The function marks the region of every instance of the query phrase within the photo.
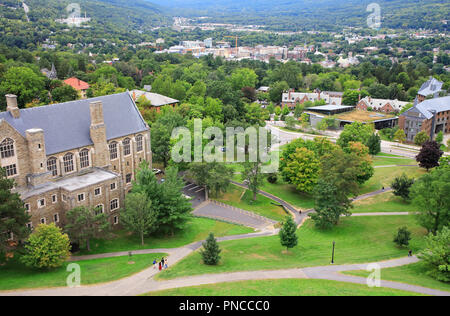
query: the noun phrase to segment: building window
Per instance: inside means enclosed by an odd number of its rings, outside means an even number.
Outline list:
[[[59,223],[59,214],[54,214],[54,221],[55,223]]]
[[[7,138],[0,143],[0,154],[2,159],[5,158],[13,157],[14,155],[14,141],[11,139]]]
[[[78,202],[81,202],[85,200],[85,196],[84,193],[80,193],[82,194],[78,194]]]
[[[89,151],[86,149],[85,149],[80,152],[80,166],[81,168],[85,168],[89,167],[90,163],[89,160]]]
[[[104,208],[103,204],[101,204],[97,205],[94,209],[95,216],[96,215],[98,215],[104,213]]]
[[[41,218],[40,221],[41,224],[46,224],[46,218],[44,217],[45,218]]]
[[[57,201],[57,195],[52,195],[52,203],[56,203]]]
[[[65,194],[63,194],[62,197],[63,202],[66,202],[67,200],[67,198]]]
[[[118,158],[117,143],[115,142],[113,142],[109,144],[110,158],[112,160],[113,160]]]
[[[130,139],[126,138],[123,142],[123,148],[124,154],[125,156],[130,155],[131,152]]]
[[[32,222],[30,222],[26,224],[27,228],[30,230],[34,229],[33,228]]]
[[[47,160],[47,170],[51,172],[52,172],[52,176],[56,176],[58,175],[57,166],[57,159],[54,157],[52,157]]]
[[[17,175],[17,171],[16,164],[13,164],[5,167],[6,171],[6,176],[8,177],[12,176]]]
[[[116,183],[111,183],[110,188],[111,192],[112,191],[116,189]]]
[[[42,199],[38,200],[38,208],[46,207],[45,206],[45,199]]]
[[[113,221],[115,226],[116,225],[117,225],[119,221],[118,220],[118,216],[114,216]]]
[[[119,208],[119,200],[117,199],[113,199],[112,201],[111,199],[110,206],[110,210],[113,211]]]
[[[99,187],[100,188],[96,188],[94,191],[94,195],[97,196],[101,195],[101,188]]]
[[[136,148],[137,152],[141,152],[143,149],[143,137],[142,135],[138,135],[137,137],[136,135]]]
[[[26,212],[30,212],[31,208],[30,210],[30,205],[31,204],[28,203],[24,204],[24,207],[26,211]]]
[[[126,177],[126,182],[127,184],[131,183],[132,179],[132,174],[127,174]]]
[[[64,171],[65,173],[69,173],[74,171],[73,154],[71,153],[67,153],[63,158],[64,167]]]

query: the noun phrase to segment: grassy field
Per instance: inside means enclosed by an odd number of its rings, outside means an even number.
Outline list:
[[[413,216],[379,216],[377,217],[351,217],[343,218],[338,226],[328,231],[322,231],[315,228],[310,219],[298,231],[299,240],[298,246],[286,253],[280,243],[278,236],[274,236],[224,242],[220,243],[222,259],[218,266],[208,266],[204,265],[198,252],[192,254],[174,266],[160,274],[157,278],[173,278],[198,274],[267,269],[278,269],[313,266],[328,265],[330,261],[332,242],[336,241],[335,264],[361,263],[385,260],[407,256],[407,251],[396,246],[392,240],[394,235],[399,227],[406,226],[412,233],[412,239],[410,245],[411,250],[415,253],[423,247],[423,237],[427,231],[418,226]]]
[[[373,157],[373,166],[397,165],[417,165],[417,163],[414,159],[404,158],[397,158],[391,157],[393,158],[382,156],[378,156],[378,155]]]
[[[353,213],[379,212],[415,212],[416,210],[414,206],[410,202],[406,202],[400,197],[395,196],[392,192],[388,192],[380,194],[364,199],[353,202],[354,208],[350,211]]]
[[[427,269],[423,262],[419,262],[399,267],[381,269],[381,279],[384,280],[393,281],[415,285],[446,291],[450,291],[450,283],[439,282],[426,274]],[[371,273],[369,272],[361,270],[359,271],[348,271],[344,272],[345,274],[366,277]]]
[[[418,167],[388,167],[384,168],[376,168],[373,177],[361,186],[360,194],[363,194],[379,190],[383,187],[389,187],[394,178],[404,173],[409,177],[418,177],[426,173],[426,170]]]
[[[81,266],[81,284],[84,285],[107,282],[120,279],[136,273],[150,266],[155,258],[161,258],[167,254],[132,255],[131,263],[128,256],[90,260],[75,262]],[[42,271],[30,269],[22,264],[17,259],[13,259],[4,266],[0,267],[0,290],[5,290],[46,287],[59,287],[66,286],[66,280],[71,272],[66,271],[68,263],[57,269],[48,271]]]
[[[262,280],[233,282],[199,286],[179,288],[149,293],[148,296],[416,296],[421,294],[385,288],[370,288],[364,285],[325,280],[307,279],[276,279],[274,280]]]
[[[287,214],[282,207],[272,204],[272,200],[266,197],[259,194],[257,196],[257,200],[253,202],[253,193],[250,191],[240,187],[233,185],[231,185],[227,192],[217,199],[219,201],[233,206],[239,208],[253,212],[266,217],[277,221],[281,221],[285,218]]]
[[[91,251],[82,250],[74,255],[80,255],[104,253],[143,249],[168,248],[174,248],[186,245],[193,242],[206,239],[210,232],[213,232],[216,237],[249,233],[255,231],[250,228],[204,218],[193,218],[187,225],[185,229],[177,233],[173,236],[153,236],[145,238],[145,244],[141,246],[140,238],[123,230],[114,232],[114,236],[109,239],[96,239],[91,241]]]

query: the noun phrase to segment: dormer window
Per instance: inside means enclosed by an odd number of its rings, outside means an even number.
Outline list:
[[[13,157],[15,155],[14,146],[14,141],[11,139],[7,138],[0,143],[0,155],[2,159],[5,158]]]

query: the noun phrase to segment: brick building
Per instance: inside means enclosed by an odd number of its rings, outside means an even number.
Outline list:
[[[341,106],[342,104],[342,100],[343,94],[342,92],[326,91],[320,91],[319,89],[315,89],[313,93],[294,92],[294,90],[290,90],[282,94],[282,107],[288,106],[290,109],[294,109],[297,104],[302,104],[308,101],[314,102],[317,101],[324,100],[325,104]]]
[[[366,110],[371,109],[375,111],[387,113],[392,113],[399,112],[404,106],[408,104],[408,102],[400,101],[396,99],[395,100],[383,99],[374,99],[369,96],[360,100],[357,104],[357,109]]]
[[[76,90],[78,90],[77,91],[82,99],[86,99],[87,97],[87,91],[90,87],[90,85],[86,82],[74,77],[64,80],[64,83],[70,86]]]
[[[116,225],[119,221],[119,210],[123,205],[125,193],[131,188],[131,182],[135,176],[135,171],[140,163],[144,161],[151,163],[150,131],[129,94],[126,92],[118,94],[27,109],[18,109],[16,95],[7,95],[7,111],[0,113],[0,165],[6,169],[7,177],[15,180],[15,190],[20,194],[31,217],[30,227],[34,227],[38,224],[55,222],[59,227],[64,225],[66,211],[79,206],[91,207],[108,214],[111,222]]]

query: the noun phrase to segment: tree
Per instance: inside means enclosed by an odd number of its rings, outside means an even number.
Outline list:
[[[25,245],[26,254],[21,257],[22,262],[27,266],[40,269],[47,269],[60,267],[70,256],[70,241],[68,235],[61,232],[63,231],[52,222],[50,225],[40,224],[29,237]]]
[[[270,173],[269,175],[268,173],[267,180],[268,182],[273,184],[277,182],[278,180],[278,174],[276,173]]]
[[[242,175],[243,180],[246,180],[247,182],[248,187],[253,194],[253,200],[256,201],[257,195],[259,189],[262,184],[264,178],[264,174],[261,173],[261,164],[258,162],[245,162],[243,163],[244,169]]]
[[[425,142],[430,140],[430,138],[428,134],[424,131],[420,131],[422,132],[417,133],[414,138],[414,143],[417,145],[422,146]]]
[[[406,201],[410,199],[410,189],[411,187],[414,183],[414,178],[408,178],[406,174],[404,173],[400,176],[395,178],[391,184],[391,188],[393,189],[393,194],[401,197]]]
[[[208,191],[212,196],[216,197],[225,192],[228,188],[230,184],[233,173],[233,170],[229,168],[224,164],[215,162],[209,163],[191,163],[189,167],[189,174],[195,181],[197,185],[201,186],[205,186]]]
[[[31,102],[38,97],[44,89],[45,77],[41,75],[36,73],[31,69],[27,67],[10,67],[3,76],[0,85],[0,91],[1,95],[9,94],[13,94],[17,95],[17,98],[19,107],[25,107],[26,104]],[[4,104],[3,97],[0,104]]]
[[[442,144],[443,140],[443,133],[441,130],[436,136],[436,138],[435,139],[438,144]]]
[[[0,168],[0,248],[0,262],[4,261],[6,253],[12,250],[13,246],[9,239],[13,236],[15,240],[21,240],[27,237],[29,233],[29,229],[25,226],[30,220],[30,215],[28,215],[24,207],[24,205],[18,193],[13,193],[12,190],[14,187],[14,180],[6,178],[6,172],[4,168]]]
[[[296,129],[295,128],[297,121],[294,117],[290,116],[287,116],[285,120],[286,128],[292,129]]]
[[[72,101],[78,99],[78,92],[72,87],[68,85],[64,84],[59,87],[54,88],[51,92],[52,97],[54,101],[59,102],[65,102]]]
[[[320,161],[314,152],[306,148],[297,148],[295,152],[289,156],[289,160],[281,171],[283,178],[289,183],[294,184],[299,191],[304,192],[311,192],[314,188],[317,181],[318,174],[320,169]]]
[[[360,185],[367,181],[372,177],[374,173],[374,169],[372,165],[372,159],[370,155],[369,156],[369,151],[368,147],[364,145],[359,142],[350,142],[348,149],[349,153],[355,155],[358,162],[358,167],[357,180]]]
[[[367,144],[368,140],[373,134],[374,129],[373,125],[360,123],[361,122],[353,122],[355,123],[345,125],[344,129],[340,135],[337,141],[338,145],[345,150],[349,147],[349,142],[359,142],[363,144]]]
[[[184,186],[184,181],[180,178],[176,167],[170,167],[165,170],[166,177],[164,182],[159,183],[153,171],[149,167],[147,163],[143,162],[137,172],[136,180],[133,184],[132,193],[143,193],[147,196],[147,200],[151,202],[151,207],[154,213],[154,224],[149,228],[149,232],[153,234],[155,233],[168,235],[169,234],[173,236],[175,232],[184,229],[187,223],[191,218],[190,212],[192,211],[192,207],[189,201],[183,196],[182,189]]]
[[[417,216],[418,222],[430,232],[435,234],[450,222],[450,168],[437,168],[420,177],[412,186],[410,192],[413,204],[415,204],[418,210]]]
[[[369,154],[372,155],[376,155],[381,152],[381,139],[379,135],[374,133],[369,137],[368,141],[367,139],[367,144],[366,144],[369,150]]]
[[[331,183],[323,179],[319,179],[314,191],[315,208],[315,212],[310,215],[316,227],[320,229],[329,229],[338,224],[341,215],[350,215],[352,214],[348,211],[351,206],[351,201],[347,198],[339,194],[338,187],[333,183]]]
[[[409,244],[409,240],[411,240],[411,233],[412,232],[408,231],[407,227],[403,227],[399,228],[396,236],[395,236],[393,241],[400,247],[408,246]]]
[[[110,231],[110,224],[108,220],[108,216],[104,212],[99,213],[97,209],[90,209],[86,207],[78,207],[66,212],[67,223],[65,229],[72,241],[80,243],[86,243],[87,252],[91,250],[90,245],[90,240],[93,238],[97,238],[104,237],[106,233]]]
[[[121,222],[124,226],[128,230],[133,232],[139,236],[141,240],[141,244],[144,245],[144,235],[148,234],[155,222],[156,218],[155,214],[151,206],[151,202],[146,195],[142,192],[137,192],[135,193],[130,193],[126,196],[125,203],[125,209],[121,213]]]
[[[283,247],[286,247],[287,252],[290,248],[297,246],[298,242],[298,237],[296,233],[297,228],[296,225],[291,216],[286,216],[286,218],[279,232],[280,242]]]
[[[420,253],[418,257],[424,261],[430,269],[427,274],[440,281],[446,282],[450,282],[450,229],[447,227],[443,227],[441,231],[436,234],[436,236],[430,234],[430,235],[425,238],[426,242],[426,248]]]
[[[258,77],[253,69],[245,68],[238,68],[230,75],[229,80],[234,90],[240,90],[245,87],[250,87],[255,88],[257,81]]]
[[[394,136],[394,140],[398,142],[403,143],[406,139],[406,135],[403,129],[399,129],[395,132]]]
[[[439,165],[439,160],[442,155],[443,155],[443,151],[440,149],[440,145],[435,141],[427,141],[423,144],[419,153],[416,157],[416,161],[419,162],[419,166],[428,170],[435,167]]]
[[[199,251],[202,257],[203,262],[208,265],[217,265],[221,259],[220,254],[221,251],[217,242],[215,238],[214,237],[213,233],[210,233],[208,237],[204,243],[203,244],[203,250]]]
[[[279,103],[281,100],[283,92],[288,90],[290,88],[289,87],[288,83],[284,81],[279,81],[281,82],[276,82],[270,86],[269,95],[269,97],[272,102]],[[279,113],[276,114],[279,115]]]

